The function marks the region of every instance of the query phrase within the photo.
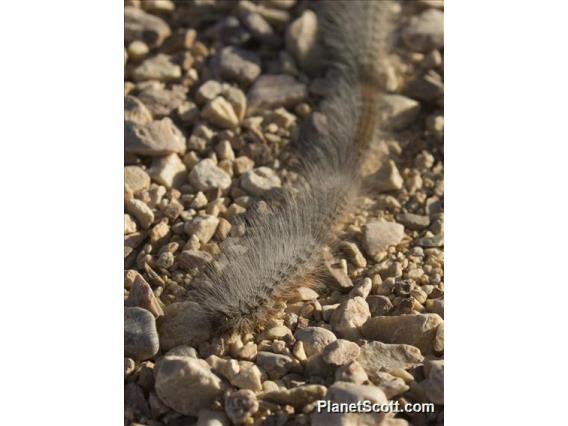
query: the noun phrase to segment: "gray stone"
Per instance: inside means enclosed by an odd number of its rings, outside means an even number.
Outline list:
[[[171,33],[170,27],[164,20],[156,16],[146,13],[138,7],[126,6],[124,10],[124,40],[128,44],[136,40],[144,41],[148,46],[153,48],[160,46],[163,42]]]
[[[401,242],[404,236],[404,228],[401,224],[390,222],[372,222],[366,224],[363,229],[363,237],[364,247],[367,253],[371,256],[375,256],[385,250],[390,246],[395,245]]]
[[[405,89],[405,94],[414,99],[429,102],[434,101],[442,96],[444,92],[444,87],[442,79],[440,75],[431,69],[425,74],[418,77],[408,83]]]
[[[258,13],[250,11],[244,11],[240,17],[243,24],[257,40],[275,46],[279,40],[270,24]]]
[[[397,221],[404,225],[406,228],[414,230],[420,230],[425,228],[430,225],[430,220],[429,216],[413,214],[411,213],[404,213],[397,215]]]
[[[152,121],[152,117],[151,113],[144,103],[137,98],[133,96],[129,95],[124,97],[124,118],[125,120],[134,122],[142,125],[150,123]]]
[[[415,51],[426,52],[443,47],[444,43],[444,15],[442,11],[434,9],[428,9],[418,15],[411,18],[408,24],[402,31],[402,39],[409,48]]]
[[[135,194],[142,191],[149,189],[150,185],[150,178],[144,169],[138,166],[126,166],[124,169],[124,182],[127,187]]]
[[[203,191],[207,191],[213,189],[219,189],[226,190],[231,184],[231,177],[222,169],[218,167],[213,160],[208,158],[198,162],[193,168],[190,173],[189,176],[190,183],[198,190]]]
[[[336,336],[330,331],[321,327],[307,327],[303,329],[298,329],[295,333],[295,338],[303,343],[304,349],[307,356],[310,357],[321,353],[328,344],[337,340]]]
[[[211,326],[202,311],[199,305],[194,302],[180,302],[171,304],[166,307],[165,315],[158,320],[158,327],[160,339],[160,345],[162,350],[166,351],[181,345],[196,346],[207,340],[211,337]]]
[[[398,368],[407,369],[420,365],[424,359],[418,348],[409,345],[401,344],[387,344],[375,341],[366,344],[360,347],[360,354],[357,360],[361,365],[371,380],[375,383],[378,379],[376,374],[381,371],[391,371]]]
[[[241,186],[244,190],[253,195],[260,196],[272,190],[273,189],[281,187],[281,181],[272,168],[264,167],[260,167],[253,170],[243,173],[240,179]]]
[[[374,184],[377,191],[381,192],[396,191],[401,189],[403,185],[404,181],[399,172],[395,162],[393,160],[389,160],[384,162],[384,163],[379,169],[373,176],[375,180]]]
[[[426,355],[430,355],[434,353],[434,343],[438,326],[443,323],[443,319],[437,314],[413,314],[411,315],[387,316],[375,317],[371,318],[363,325],[362,330],[363,334],[366,338],[388,343],[397,343],[411,345],[419,348],[422,354]]]
[[[161,156],[172,153],[178,153],[182,154],[186,151],[185,138],[181,132],[174,124],[170,118],[164,118],[161,120],[152,122],[144,125],[132,122],[126,121],[124,126],[125,136],[125,153],[152,156]]]
[[[145,309],[137,307],[126,307],[124,310],[124,348],[125,356],[138,360],[145,360],[151,358],[156,355],[159,349],[159,340],[154,315]]]
[[[358,384],[363,384],[369,380],[368,376],[363,368],[359,362],[355,361],[350,362],[341,366],[336,370],[335,375],[335,382],[348,382]]]
[[[319,58],[319,51],[317,41],[318,21],[316,13],[307,8],[295,21],[290,24],[287,30],[285,39],[287,51],[291,54],[300,66],[305,69],[309,70],[313,69]]]
[[[145,60],[132,71],[132,76],[134,80],[138,81],[155,80],[165,82],[177,80],[181,78],[182,74],[182,70],[180,66],[174,63],[168,55],[163,54],[159,54]]]
[[[427,360],[424,364],[424,371],[426,378],[424,381],[420,382],[420,386],[430,401],[436,404],[444,404],[444,360]]]
[[[189,357],[173,356],[165,356],[156,363],[155,370],[155,385],[156,393],[164,404],[182,414],[196,416],[200,409],[210,408],[214,401],[222,395],[221,379],[213,374],[205,361]]]
[[[267,74],[259,77],[250,90],[247,97],[248,101],[248,110],[247,114],[250,115],[262,110],[276,108],[281,106],[288,107],[292,106],[304,100],[307,96],[307,89],[305,85],[299,82],[289,75],[285,74]]]
[[[372,316],[383,316],[389,313],[393,307],[392,303],[388,297],[381,295],[370,295],[366,300],[369,306],[370,311]]]
[[[217,63],[219,74],[223,79],[236,82],[241,85],[246,86],[250,85],[261,74],[261,62],[258,56],[253,52],[238,47],[230,46],[220,50],[217,57]]]
[[[155,118],[161,118],[169,115],[181,105],[186,99],[187,95],[186,90],[179,86],[175,86],[170,90],[160,87],[149,87],[138,94],[138,97],[150,111]]]
[[[214,99],[222,93],[222,87],[221,83],[215,80],[209,80],[202,84],[199,88],[196,93],[195,97],[198,104],[204,104]]]
[[[176,187],[182,184],[186,181],[187,175],[186,166],[176,153],[172,153],[172,154],[154,159],[149,170],[150,175],[154,181],[168,188]]]
[[[360,351],[359,346],[355,343],[343,339],[339,339],[332,342],[326,346],[322,353],[322,357],[325,362],[331,365],[338,366],[344,365],[358,358]]]
[[[420,113],[420,105],[417,101],[401,95],[390,94],[382,96],[383,106],[381,113],[381,121],[385,128],[397,131],[405,129],[415,122]]]
[[[288,373],[294,364],[294,360],[288,355],[276,354],[270,352],[258,351],[256,362],[258,366],[265,370],[271,379],[277,379]]]
[[[409,390],[409,386],[400,378],[385,372],[376,372],[374,378],[373,382],[383,391],[388,399],[392,399],[397,396],[400,395]]]
[[[239,122],[244,119],[247,107],[247,100],[246,96],[242,90],[236,87],[230,86],[225,86],[222,93],[224,98],[231,104],[238,118]]]
[[[253,416],[259,410],[259,404],[254,392],[247,389],[227,393],[224,398],[225,404],[225,411],[229,419],[235,424],[242,424],[248,418]]]

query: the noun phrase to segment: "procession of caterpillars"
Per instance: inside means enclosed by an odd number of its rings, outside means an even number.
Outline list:
[[[331,85],[319,109],[327,121],[327,131],[301,138],[297,146],[299,162],[298,172],[302,177],[302,185],[281,190],[273,199],[248,212],[236,227],[244,229],[243,235],[226,241],[218,258],[198,276],[189,296],[214,333],[245,332],[261,328],[265,322],[280,312],[282,305],[298,287],[315,285],[323,264],[322,247],[333,243],[334,236],[343,219],[353,207],[361,186],[361,165],[368,145],[372,140],[379,124],[382,84],[381,78],[388,55],[389,41],[392,25],[391,2],[373,1],[321,1],[317,11],[321,30],[318,35],[320,42],[325,48],[327,65],[330,69]]]

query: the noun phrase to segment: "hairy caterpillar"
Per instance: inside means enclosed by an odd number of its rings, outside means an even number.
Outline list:
[[[298,286],[305,285],[307,279],[321,264],[321,247],[333,238],[333,227],[355,202],[361,182],[361,161],[367,144],[372,139],[379,120],[381,76],[387,55],[392,1],[333,1],[321,1],[318,15],[321,30],[320,35],[333,70],[332,89],[320,107],[327,119],[328,131],[301,142],[299,149],[301,161],[300,172],[305,181],[300,190],[288,189],[281,191],[278,202],[273,203],[264,211],[253,211],[245,216],[246,233],[243,237],[227,244],[216,262],[204,271],[192,293],[196,306],[215,332],[246,331],[256,327],[270,317]]]

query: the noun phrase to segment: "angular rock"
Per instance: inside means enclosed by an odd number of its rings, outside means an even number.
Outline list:
[[[404,227],[398,223],[386,222],[372,222],[366,224],[363,229],[363,241],[366,252],[371,256],[375,256],[385,250],[390,246],[400,243],[404,236]]]
[[[377,374],[382,371],[391,371],[398,368],[407,369],[415,367],[421,364],[424,359],[418,348],[409,345],[401,344],[387,344],[374,341],[366,344],[360,347],[360,354],[357,360],[364,369],[370,379],[376,383],[379,379]]]
[[[163,118],[162,120],[154,121],[146,125],[138,124],[133,122],[125,121],[124,129],[125,133],[125,153],[152,156],[161,156],[173,153],[183,154],[186,151],[185,138],[181,132],[175,125],[170,118]]]
[[[142,276],[138,272],[132,284],[128,297],[125,301],[125,306],[132,307],[139,307],[147,310],[153,314],[157,318],[165,314],[160,304],[154,294],[150,286]]]
[[[417,101],[401,95],[390,94],[382,96],[383,103],[383,107],[381,115],[381,121],[386,129],[387,128],[396,131],[402,130],[414,123],[419,116],[420,112],[420,105]]]
[[[224,87],[222,92],[223,96],[232,106],[239,120],[239,122],[243,120],[245,116],[247,105],[247,100],[246,96],[243,91],[236,87],[230,86]]]
[[[242,368],[235,376],[230,379],[230,383],[235,386],[241,389],[249,389],[253,391],[258,391],[262,390],[262,374],[259,368],[255,365],[250,366],[252,367],[246,368]]]
[[[444,87],[442,79],[440,75],[431,69],[425,74],[416,78],[408,83],[405,89],[405,94],[412,98],[427,102],[434,101],[442,96],[444,92]]]
[[[336,366],[344,365],[358,358],[360,351],[359,346],[355,343],[343,339],[339,339],[332,342],[326,346],[322,353],[322,357],[325,362],[331,365]]]
[[[436,404],[444,404],[444,360],[427,360],[424,364],[424,371],[426,378],[424,381],[420,382],[420,386],[430,401]]]
[[[243,24],[257,40],[264,42],[273,46],[277,44],[279,40],[270,24],[258,13],[250,11],[246,11],[243,13],[241,13],[241,21]]]
[[[154,214],[151,208],[141,200],[135,199],[134,198],[127,200],[126,205],[126,211],[137,219],[139,223],[143,229],[148,229],[152,224],[154,220]]]
[[[211,334],[211,326],[202,311],[199,305],[194,302],[178,302],[167,306],[165,316],[161,317],[157,323],[160,339],[160,345],[162,350],[166,351],[180,345],[196,346],[210,338]]]
[[[356,361],[352,361],[347,364],[341,366],[336,370],[335,375],[335,382],[348,382],[358,384],[363,384],[369,380],[367,375],[361,364]]]
[[[253,195],[260,196],[275,188],[281,187],[281,181],[274,171],[274,170],[267,167],[260,167],[244,173],[241,177],[240,181],[243,189]]]
[[[386,161],[374,175],[375,182],[374,183],[377,191],[381,192],[396,191],[401,189],[403,185],[404,181],[400,174],[396,165],[392,160]]]
[[[230,81],[236,81],[237,83],[246,87],[252,83],[261,74],[261,62],[259,57],[253,52],[237,47],[229,46],[220,50],[216,59],[220,76],[224,79]]]
[[[124,310],[124,348],[125,356],[138,360],[145,360],[151,358],[156,355],[159,349],[159,340],[154,316],[148,310],[137,307],[126,307]]]
[[[434,343],[438,326],[443,323],[443,319],[437,314],[413,314],[411,315],[387,316],[375,317],[371,318],[363,325],[362,330],[363,334],[366,338],[388,343],[397,343],[411,345],[419,348],[422,354],[427,355],[433,354],[434,350]]]
[[[248,109],[247,114],[250,115],[264,109],[270,109],[282,106],[287,107],[293,106],[302,101],[307,97],[307,89],[304,84],[299,82],[289,75],[285,74],[276,74],[272,75],[268,74],[259,77],[250,90],[247,97],[248,103]]]
[[[400,378],[385,372],[376,372],[373,382],[384,392],[388,399],[391,399],[409,390],[409,386]]]
[[[137,98],[133,96],[129,95],[124,97],[124,119],[127,121],[131,121],[142,125],[150,123],[152,121],[152,117],[151,113],[144,103]]]
[[[330,322],[334,329],[343,339],[355,340],[361,337],[359,329],[367,320],[370,316],[369,306],[363,297],[358,296],[353,298],[350,298],[341,303],[339,307],[332,314]]]
[[[155,386],[156,392],[162,402],[169,407],[182,414],[196,416],[201,409],[210,408],[214,401],[222,395],[221,379],[211,372],[209,366],[202,360],[189,357],[173,356],[165,356],[156,363],[155,370]]]
[[[176,187],[184,183],[187,176],[186,167],[177,154],[173,153],[172,154],[154,159],[149,170],[150,175],[154,181],[169,188]]]
[[[195,234],[201,243],[207,243],[213,236],[219,223],[219,219],[214,216],[208,215],[206,216],[200,216],[195,218],[191,221],[186,223],[184,227],[184,232],[190,236]]]
[[[209,123],[222,128],[231,129],[237,127],[239,123],[239,119],[230,103],[222,97],[219,96],[207,103],[201,113],[202,117],[206,119]]]
[[[428,9],[418,15],[411,18],[408,24],[402,31],[402,39],[409,48],[415,51],[426,52],[443,47],[444,43],[444,15],[442,11],[434,9]]]
[[[170,28],[164,20],[156,16],[146,13],[138,7],[126,6],[124,10],[124,38],[126,43],[138,40],[144,41],[148,46],[153,48],[161,45],[166,38],[170,36],[171,32]]]
[[[180,79],[182,75],[182,70],[180,66],[174,63],[168,55],[163,54],[159,54],[145,60],[133,70],[132,75],[133,79],[137,81],[155,80],[164,82],[168,82]]]
[[[144,169],[138,166],[126,166],[124,169],[124,179],[125,185],[127,185],[134,194],[149,189],[150,185],[150,178]]]
[[[209,80],[202,84],[199,88],[196,93],[195,97],[198,104],[203,104],[214,99],[221,94],[222,90],[222,84],[215,80]]]
[[[190,173],[189,176],[190,183],[198,190],[205,191],[218,188],[224,190],[228,188],[231,184],[231,178],[225,171],[218,167],[213,160],[208,158],[198,162],[193,168]]]
[[[295,338],[303,343],[304,349],[307,356],[310,357],[321,353],[328,344],[337,340],[337,337],[330,331],[321,327],[305,327],[307,328],[297,330],[295,334]]]

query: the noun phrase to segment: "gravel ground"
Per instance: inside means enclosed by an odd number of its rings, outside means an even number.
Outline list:
[[[443,171],[443,7],[440,1],[410,1],[400,10],[400,28],[392,57],[384,117],[388,130],[373,145],[365,168],[366,190],[338,234],[339,244],[326,256],[327,282],[322,289],[301,288],[287,304],[283,317],[273,319],[263,332],[213,339],[206,330],[196,327],[183,304],[196,272],[220,252],[220,243],[232,233],[231,221],[274,190],[293,181],[294,143],[301,129],[320,131],[321,121],[314,112],[326,89],[325,72],[317,59],[321,54],[315,41],[317,18],[311,9],[314,2],[296,0],[238,1],[204,0],[176,3],[166,0],[142,1],[127,0],[125,11],[125,280],[125,424],[130,425],[390,425],[443,425],[444,324]],[[390,401],[434,404],[434,413],[364,414],[317,413],[316,403],[323,399],[339,402],[368,400],[379,403]]]

